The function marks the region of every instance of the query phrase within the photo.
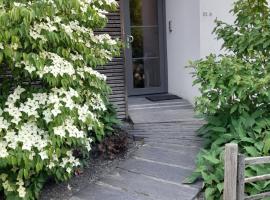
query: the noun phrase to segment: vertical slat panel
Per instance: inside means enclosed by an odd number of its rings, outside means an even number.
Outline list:
[[[116,106],[119,119],[123,119],[127,117],[127,99],[125,75],[125,63],[124,54],[122,53],[120,57],[115,58],[109,63],[105,66],[99,69],[99,71],[107,76],[108,80],[108,84],[111,86],[112,90],[112,94],[110,97],[111,102]],[[107,27],[106,27],[102,30],[97,30],[96,33],[107,33],[111,35],[112,37],[117,38],[121,38],[122,37],[123,29],[123,17],[121,9],[121,0],[118,0],[119,5],[119,9],[115,12],[108,14],[108,22]]]
[[[104,66],[99,68],[98,71],[108,76],[108,84],[111,86],[112,90],[112,94],[110,98],[117,108],[118,116],[121,120],[127,117],[127,96],[125,78],[126,78],[125,73],[125,64],[124,56],[123,52],[119,57],[113,59],[111,62]],[[106,33],[110,34],[113,38],[118,38],[122,39],[122,31],[123,27],[122,12],[120,8],[116,11],[108,14],[108,22],[107,27],[101,30],[96,30],[95,33],[100,34],[98,33]],[[11,76],[10,71],[6,70],[4,74],[0,74],[0,82],[2,81],[2,77],[5,76]],[[122,0],[118,0],[117,1],[119,4],[120,7],[122,5],[120,4]],[[38,85],[39,83],[40,82],[36,83],[32,83]]]

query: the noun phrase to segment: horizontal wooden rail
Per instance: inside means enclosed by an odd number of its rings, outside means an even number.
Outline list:
[[[270,156],[266,156],[264,157],[257,157],[245,158],[245,164],[247,165],[251,165],[266,164],[270,164]]]
[[[258,194],[247,197],[245,197],[245,200],[260,200],[267,197],[270,197],[270,192],[266,192],[264,193]]]
[[[255,182],[260,181],[270,180],[270,174],[266,174],[266,175],[255,176],[253,177],[245,178],[245,183],[251,183]]]

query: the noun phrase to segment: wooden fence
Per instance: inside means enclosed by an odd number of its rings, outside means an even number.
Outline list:
[[[225,170],[224,189],[223,200],[257,200],[265,198],[270,196],[270,192],[262,193],[250,196],[245,195],[245,183],[251,183],[259,181],[263,181],[270,180],[270,174],[263,175],[246,178],[245,175],[245,170],[246,166],[264,164],[270,164],[270,156],[264,157],[247,157],[246,159],[244,155],[238,153],[238,144],[226,144],[225,151],[225,157],[224,155],[225,163]]]

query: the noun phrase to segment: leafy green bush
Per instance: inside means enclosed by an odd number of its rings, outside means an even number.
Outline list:
[[[199,134],[206,139],[207,143],[205,149],[201,151],[198,157],[196,170],[187,182],[191,182],[200,176],[204,180],[205,186],[205,196],[207,200],[216,199],[220,199],[223,191],[224,167],[223,159],[224,147],[226,143],[233,142],[238,143],[241,153],[250,156],[262,156],[269,155],[270,145],[270,11],[266,0],[239,0],[234,5],[232,12],[236,18],[235,22],[232,26],[217,20],[217,26],[214,31],[218,37],[224,41],[223,47],[225,51],[224,55],[211,55],[201,60],[192,63],[195,73],[196,79],[194,83],[200,86],[201,96],[196,99],[196,108],[198,112],[204,115],[207,123],[199,130]],[[245,193],[252,194],[265,191],[270,189],[270,181],[262,182],[247,185]],[[247,167],[246,176],[256,175],[270,172],[269,166],[261,166]]]
[[[106,83],[106,77],[93,69],[110,61],[112,57],[119,54],[120,43],[106,34],[95,35],[93,30],[103,28],[107,21],[105,14],[116,9],[118,4],[113,0],[22,0],[18,2],[13,0],[1,0],[0,5],[0,66],[1,74],[9,71],[13,76],[2,76],[0,91],[0,189],[4,191],[6,198],[11,200],[22,199],[36,199],[42,186],[48,177],[53,177],[58,181],[66,180],[71,177],[75,169],[81,165],[81,161],[75,156],[74,152],[79,150],[80,154],[87,155],[91,148],[90,144],[92,140],[89,133],[90,131],[94,133],[94,137],[100,139],[104,136],[105,122],[104,113],[107,109],[107,96],[110,90]]]

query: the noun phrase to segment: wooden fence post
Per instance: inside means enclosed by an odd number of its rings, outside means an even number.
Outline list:
[[[237,144],[229,143],[231,144],[226,144],[225,149],[225,154],[224,159],[225,163],[224,170],[225,168],[224,177],[224,190],[223,199],[226,200],[237,200],[237,179],[238,175],[237,173],[238,163],[237,165],[238,159],[238,146]]]
[[[238,175],[237,188],[237,200],[244,200],[245,198],[245,156],[241,154],[239,154],[238,157],[238,173],[237,171]]]

